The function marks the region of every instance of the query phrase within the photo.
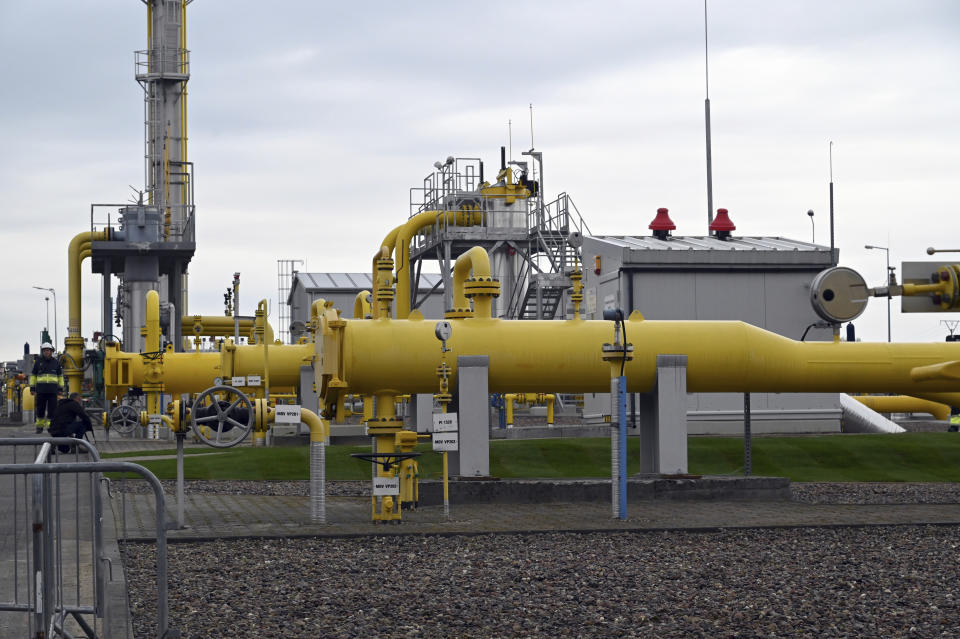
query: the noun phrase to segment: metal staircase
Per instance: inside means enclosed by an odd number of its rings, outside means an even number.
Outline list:
[[[565,291],[573,285],[568,275],[581,263],[580,250],[570,243],[571,234],[582,234],[589,231],[568,193],[561,193],[556,199],[540,208],[535,208],[528,213],[529,242],[528,253],[530,257],[524,264],[518,279],[524,285],[517,287],[508,307],[508,317],[519,319],[553,319],[564,314]]]

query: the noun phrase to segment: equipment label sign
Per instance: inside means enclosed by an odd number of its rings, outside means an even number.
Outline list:
[[[149,424],[153,426],[160,426],[162,423],[162,416],[159,414],[150,414],[149,417]]]
[[[441,433],[434,433],[432,437],[433,450],[438,451],[458,451],[459,432],[443,432]]]
[[[231,379],[231,385],[234,387],[241,387],[246,385],[246,376],[233,376]]]
[[[301,409],[300,405],[284,405],[278,404],[275,408],[275,423],[280,424],[299,424],[301,420]]]
[[[454,432],[458,431],[458,413],[437,413],[433,415],[433,432]]]
[[[373,481],[373,496],[382,496],[399,495],[400,489],[400,481],[399,477],[382,477],[376,476]]]
[[[250,387],[257,387],[261,386],[261,376],[257,375],[249,375],[246,379],[246,385]]]

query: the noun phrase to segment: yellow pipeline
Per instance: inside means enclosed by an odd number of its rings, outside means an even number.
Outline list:
[[[186,315],[181,317],[181,325],[183,334],[190,334],[219,337],[234,335],[234,318],[226,316],[220,316]],[[252,340],[254,331],[254,320],[250,318],[241,318],[239,321],[240,335]]]
[[[935,419],[946,421],[950,416],[950,406],[940,403],[905,395],[891,396],[879,396],[870,395],[866,396],[854,396],[854,399],[876,412],[885,413],[930,413]]]
[[[396,294],[395,305],[397,318],[407,318],[411,311],[410,302],[409,249],[410,241],[417,232],[438,223],[447,225],[472,226],[482,223],[482,211],[462,210],[464,211],[425,211],[413,216],[404,224],[396,228],[386,236],[381,246],[393,249],[396,268]],[[374,282],[377,275],[376,261],[380,256],[379,251],[374,259],[373,272]]]
[[[65,340],[65,351],[64,374],[66,378],[69,392],[80,392],[83,378],[82,364],[83,358],[83,340],[81,332],[81,272],[83,259],[88,256],[93,241],[105,241],[109,239],[108,231],[88,231],[77,234],[70,242],[68,248],[68,335]]]
[[[144,374],[144,379],[140,385],[146,394],[147,400],[147,415],[156,415],[161,413],[160,394],[164,390],[163,379],[163,362],[160,356],[160,339],[161,335],[160,326],[159,293],[153,289],[146,293],[145,320],[145,350],[141,357]]]
[[[634,346],[633,360],[625,364],[630,392],[647,392],[654,386],[657,354],[684,354],[688,356],[687,382],[690,392],[823,392],[860,391],[913,394],[955,391],[957,381],[944,379],[913,381],[912,369],[960,359],[960,343],[915,344],[797,342],[742,322],[706,321],[644,321],[636,312],[626,324],[627,338]],[[612,341],[612,322],[579,320],[558,321],[466,319],[453,321],[453,336],[448,342],[454,377],[459,355],[490,355],[489,391],[607,392],[609,388],[609,366],[601,358],[601,344]],[[323,314],[317,346],[318,376],[322,396],[330,385],[342,392],[375,393],[388,389],[412,393],[434,392],[437,351],[433,322],[400,320],[369,322],[339,320],[329,307]]]
[[[555,395],[550,393],[508,393],[503,395],[505,407],[505,419],[507,427],[512,427],[514,423],[514,403],[531,405],[538,404],[545,404],[547,409],[546,420],[548,426],[554,426],[555,404]]]
[[[228,381],[232,376],[265,375],[262,346],[234,346],[231,342],[223,345],[222,352],[188,352],[176,353],[168,349],[162,357],[160,372],[164,392],[168,394],[196,393],[212,386],[216,376]],[[147,373],[144,361],[139,354],[120,351],[118,344],[111,344],[106,347],[106,359],[104,369],[104,380],[108,397],[117,397],[126,393],[129,387],[142,387],[146,381]],[[270,383],[274,390],[299,386],[300,366],[309,365],[313,355],[314,344],[295,344],[291,345],[272,345],[270,349],[269,362]]]

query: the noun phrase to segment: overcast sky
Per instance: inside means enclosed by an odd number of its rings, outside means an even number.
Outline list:
[[[668,206],[679,235],[703,235],[706,229],[703,2],[699,0],[598,2],[281,2],[198,0],[188,8],[190,158],[196,165],[198,248],[190,269],[190,313],[219,314],[233,271],[240,270],[246,313],[259,298],[277,299],[277,259],[304,258],[310,271],[366,271],[385,233],[408,217],[409,187],[419,186],[437,158],[481,156],[493,167],[513,119],[515,156],[530,144],[528,103],[534,103],[534,142],[544,154],[547,193],[569,192],[594,234],[645,234],[657,207]],[[864,244],[890,245],[891,262],[927,260],[926,246],[960,248],[957,201],[960,183],[960,4],[954,1],[813,1],[716,0],[710,4],[710,99],[713,113],[714,207],[727,207],[740,235],[774,235],[809,241],[812,229],[806,210],[815,209],[816,241],[828,244],[828,143],[834,141],[837,237],[841,260],[879,286],[884,276],[884,252],[864,250]],[[67,243],[89,227],[90,202],[124,202],[143,181],[143,92],[134,79],[133,50],[145,48],[145,7],[137,0],[51,0],[42,2],[0,2],[0,196],[2,271],[0,278],[0,360],[17,358],[26,340],[36,348],[45,319],[43,294],[31,285],[57,289],[60,342],[67,325]],[[894,313],[894,340],[943,340],[946,315]],[[100,329],[100,284],[86,262],[83,335]],[[876,299],[856,325],[864,340],[886,340],[886,304]]]

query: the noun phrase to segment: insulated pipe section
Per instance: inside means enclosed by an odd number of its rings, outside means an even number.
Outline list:
[[[797,342],[742,322],[706,321],[644,321],[636,312],[626,324],[627,338],[635,346],[634,358],[624,366],[630,392],[647,392],[654,386],[657,354],[688,355],[687,379],[689,392],[839,392],[849,390],[911,394],[955,391],[956,379],[913,380],[911,370],[960,358],[960,343],[914,344]],[[607,392],[610,366],[601,359],[599,347],[610,339],[610,322],[575,320],[562,321],[466,319],[453,321],[453,338],[447,343],[451,351],[447,356],[456,379],[458,356],[490,355],[489,392]],[[332,390],[370,395],[388,389],[412,393],[432,393],[436,386],[437,350],[433,322],[399,320],[372,322],[340,320],[337,312],[327,305],[322,314],[316,345],[316,378],[321,381],[321,396]]]
[[[946,421],[950,419],[950,405],[905,395],[887,396],[862,395],[851,397],[877,413],[929,413],[937,420]]]
[[[905,429],[866,406],[845,393],[840,393],[840,400],[843,413],[842,423],[844,432],[851,433],[896,434],[906,432]]]
[[[329,422],[323,420],[315,413],[307,409],[301,408],[301,421],[307,425],[310,431],[310,492],[311,522],[326,524],[325,463],[325,451],[326,443],[329,437]]]

